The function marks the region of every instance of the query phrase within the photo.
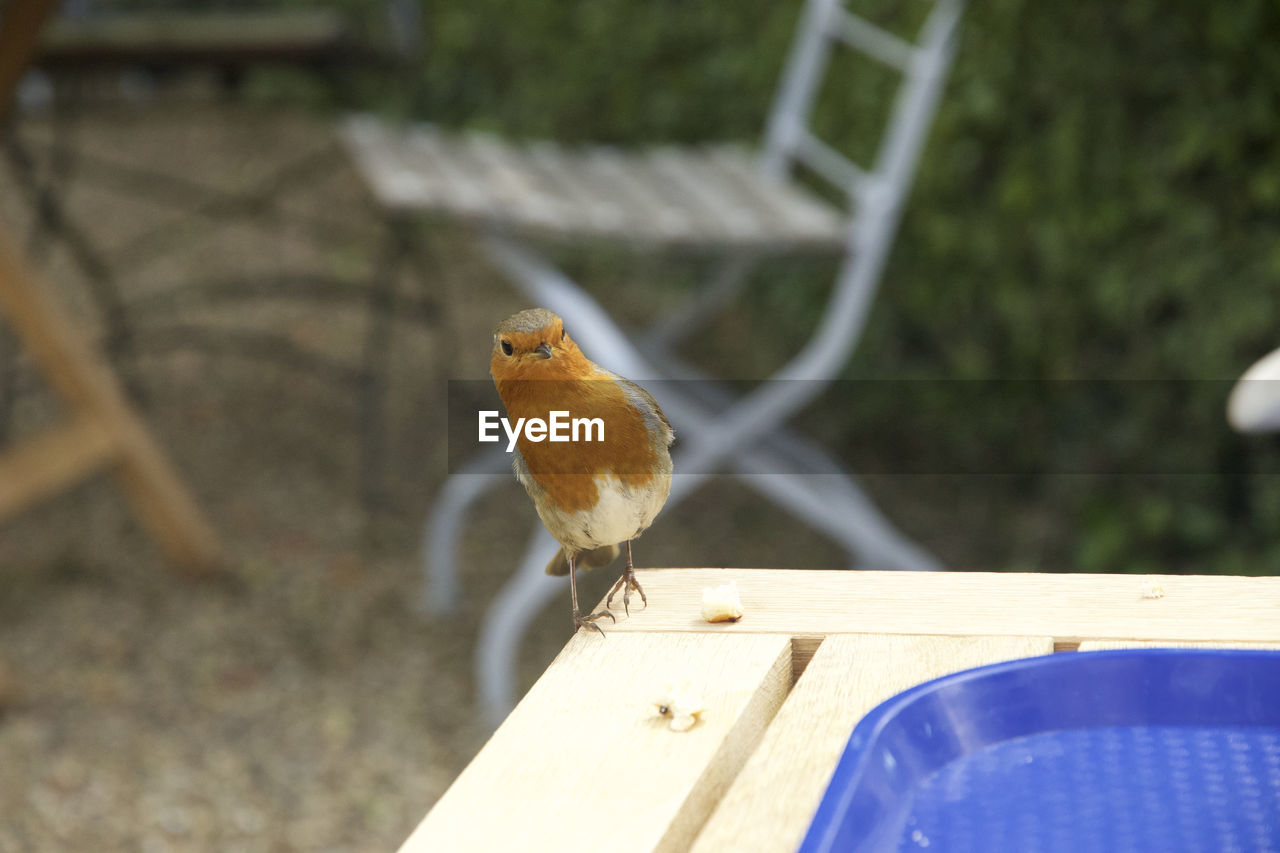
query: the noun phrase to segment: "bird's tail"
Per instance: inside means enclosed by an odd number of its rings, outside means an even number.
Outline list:
[[[607,566],[618,557],[620,550],[617,544],[599,547],[595,549],[579,552],[576,556],[576,564],[577,568],[588,570]],[[569,572],[568,556],[562,546],[547,565],[545,570],[548,575],[559,576],[566,576]]]

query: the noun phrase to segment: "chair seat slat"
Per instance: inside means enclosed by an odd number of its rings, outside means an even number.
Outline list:
[[[398,130],[371,119],[357,118],[347,122],[342,135],[380,203],[397,210],[456,216],[482,227],[522,230],[553,238],[592,237],[662,246],[757,247],[765,251],[840,246],[844,231],[844,216],[794,185],[762,176],[748,153],[728,147],[700,148],[665,147],[633,152],[607,146],[572,149],[545,143],[518,145],[488,134],[451,134],[423,124]]]
[[[727,242],[769,240],[769,222],[763,219],[722,181],[718,180],[708,167],[705,154],[700,151],[692,153],[685,149],[663,147],[648,152],[647,159],[650,169],[698,215],[708,230]]]
[[[754,163],[739,149],[720,147],[712,150],[711,163],[753,197],[762,208],[770,212],[775,220],[775,226],[781,239],[794,241],[799,244],[842,245],[846,228],[843,214],[817,200],[793,185],[762,175]]]

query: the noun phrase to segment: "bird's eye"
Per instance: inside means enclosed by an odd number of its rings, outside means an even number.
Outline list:
[[[513,354],[513,348],[510,342],[506,340],[502,340],[500,343],[502,351],[505,355],[509,356]]]
[[[661,705],[658,709],[660,715],[664,716],[669,713],[669,707],[665,705]]]

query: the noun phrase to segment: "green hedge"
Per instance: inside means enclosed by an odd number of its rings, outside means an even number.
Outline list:
[[[1275,571],[1280,565],[1280,494],[1273,440],[1240,440],[1223,423],[1227,381],[1171,383],[1167,380],[1232,379],[1259,356],[1280,344],[1276,282],[1280,275],[1280,56],[1268,47],[1280,32],[1280,6],[1257,1],[1236,5],[1129,3],[1040,4],[1009,1],[974,4],[967,21],[962,55],[885,283],[887,290],[858,367],[868,373],[944,375],[959,378],[1005,377],[1126,379],[1109,405],[1086,392],[1054,408],[1055,434],[1086,433],[1085,457],[1065,460],[1036,479],[1037,497],[1055,508],[1071,536],[1059,560],[1083,570]],[[990,442],[1003,413],[993,412],[955,424],[961,434],[941,439],[964,445],[966,431]],[[1053,476],[1060,470],[1148,472],[1164,476]]]

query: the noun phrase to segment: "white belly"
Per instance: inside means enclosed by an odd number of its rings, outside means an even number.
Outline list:
[[[605,545],[619,544],[635,538],[649,526],[664,504],[670,491],[671,477],[667,474],[656,476],[644,486],[632,487],[612,476],[599,476],[594,479],[598,490],[598,501],[592,509],[568,513],[550,508],[544,513],[540,507],[539,513],[543,521],[556,539],[577,550],[586,550]]]

